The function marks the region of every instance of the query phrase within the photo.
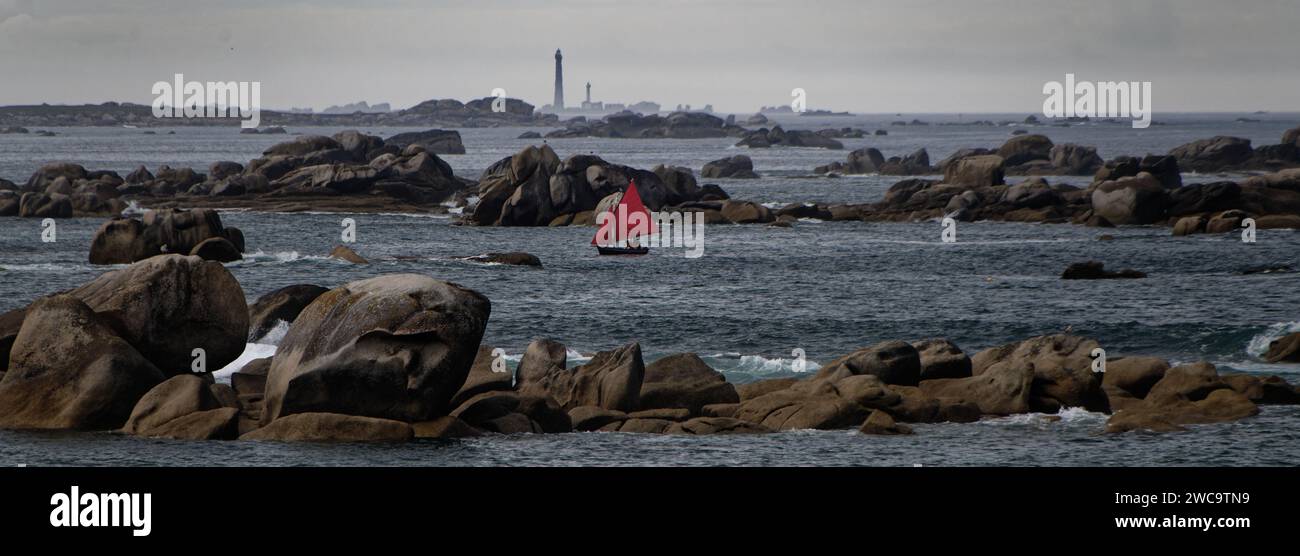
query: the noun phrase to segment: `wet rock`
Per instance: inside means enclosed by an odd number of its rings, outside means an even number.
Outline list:
[[[738,403],[740,399],[735,387],[726,381],[722,374],[708,366],[695,353],[681,353],[664,357],[646,366],[639,396],[639,408],[644,409],[678,408],[686,410],[689,415],[699,415],[705,405]]]
[[[1263,357],[1265,361],[1272,363],[1300,363],[1300,332],[1296,332],[1284,336],[1278,339],[1271,341],[1267,350]]]
[[[393,274],[352,282],[321,295],[301,312],[280,344],[268,375],[263,423],[296,413],[324,412],[371,416],[412,422],[421,421],[448,414],[450,400],[465,382],[479,346],[490,310],[490,302],[475,291],[417,274]]]
[[[1112,433],[1139,430],[1162,432],[1181,430],[1182,425],[1227,422],[1255,415],[1259,411],[1258,406],[1246,396],[1232,389],[1230,385],[1219,377],[1213,366],[1206,362],[1170,368],[1161,380],[1155,384],[1142,402],[1129,405],[1114,414],[1107,422],[1107,431]]]
[[[320,151],[333,150],[338,150],[343,147],[333,138],[317,135],[304,135],[285,142],[279,143],[262,152],[265,157],[280,156],[303,156]]]
[[[1058,407],[1083,407],[1092,411],[1106,410],[1105,397],[1100,390],[1101,380],[1092,370],[1092,351],[1100,347],[1095,340],[1064,334],[1037,337],[985,350],[972,359],[973,371],[976,376],[1001,368],[1029,369],[1033,374],[1030,403],[1038,410],[1051,413]]]
[[[670,434],[710,435],[731,434],[760,434],[773,432],[772,429],[746,421],[723,417],[698,417],[687,421],[672,424],[663,432]]]
[[[407,442],[415,436],[411,424],[400,421],[361,416],[316,412],[294,414],[279,418],[264,426],[239,437],[240,440],[332,442]]]
[[[519,252],[510,252],[506,253],[490,253],[468,257],[464,257],[463,260],[482,263],[511,265],[514,266],[523,266],[542,267],[542,263],[538,257],[529,253]]]
[[[306,306],[329,289],[320,286],[308,284],[297,284],[275,290],[262,296],[249,307],[249,342],[262,338],[280,322],[292,323]]]
[[[412,424],[414,438],[435,439],[450,439],[482,436],[482,432],[457,418],[450,416],[444,416],[428,421],[417,422]]]
[[[459,390],[453,397],[450,405],[454,407],[460,406],[471,398],[485,392],[508,390],[512,389],[512,375],[504,366],[504,359],[500,364],[494,365],[495,358],[493,354],[494,349],[489,346],[480,346],[466,379]],[[518,406],[517,395],[516,400],[510,408],[512,411]]]
[[[355,264],[370,264],[367,260],[356,253],[355,251],[348,247],[342,245],[338,245],[330,252],[329,257],[349,262]]]
[[[1104,165],[1104,161],[1097,153],[1095,147],[1088,147],[1072,144],[1060,144],[1052,147],[1050,154],[1051,165],[1065,175],[1093,175]]]
[[[876,410],[871,413],[866,421],[859,430],[864,434],[881,435],[908,435],[913,434],[913,430],[906,425],[897,423],[887,412],[880,410]]]
[[[213,181],[219,181],[235,175],[240,174],[244,171],[244,165],[231,161],[219,161],[211,164],[209,167],[208,177]]]
[[[1073,263],[1062,273],[1061,279],[1067,280],[1116,279],[1126,279],[1145,278],[1147,274],[1131,269],[1126,269],[1119,271],[1108,271],[1104,269],[1104,263],[1096,261],[1089,261],[1085,262]]]
[[[137,401],[165,378],[163,373],[126,341],[118,336],[109,324],[84,303],[72,296],[57,295],[37,300],[29,307],[10,351],[8,369],[0,383],[0,428],[106,430],[121,427],[130,415]]]

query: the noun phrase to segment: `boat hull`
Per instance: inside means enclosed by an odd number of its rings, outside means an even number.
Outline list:
[[[597,246],[599,255],[646,255],[649,251],[649,247],[607,247]]]

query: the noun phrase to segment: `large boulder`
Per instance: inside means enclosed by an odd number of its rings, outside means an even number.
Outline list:
[[[1000,155],[977,155],[959,159],[948,164],[944,169],[944,183],[970,187],[1000,185],[1004,184],[1005,171],[1004,167],[1005,161]]]
[[[1176,159],[1180,167],[1194,171],[1209,172],[1225,170],[1242,164],[1250,160],[1254,153],[1249,139],[1225,136],[1217,136],[1212,138],[1194,141],[1172,149],[1168,154]]]
[[[854,352],[839,358],[823,366],[817,373],[816,378],[835,380],[849,376],[860,375],[871,375],[877,377],[886,384],[909,386],[916,386],[920,380],[921,360],[918,350],[910,344],[900,341],[886,341]]]
[[[311,284],[296,284],[277,289],[258,298],[249,308],[249,333],[248,337],[250,341],[262,338],[280,322],[292,323],[302,311],[313,301],[329,289]]]
[[[298,315],[279,346],[268,375],[263,420],[264,424],[291,414],[320,412],[375,417],[411,422],[424,421],[447,414],[452,396],[462,387],[475,357],[490,313],[490,301],[475,291],[418,274],[393,274],[352,282],[320,295]]]
[[[639,407],[643,409],[682,408],[690,410],[692,415],[698,415],[705,405],[715,404],[738,403],[740,399],[734,386],[727,382],[723,375],[706,364],[695,353],[681,353],[664,357],[646,366],[639,397]]]
[[[639,344],[631,343],[611,351],[599,352],[586,364],[568,370],[551,363],[541,370],[537,369],[538,362],[529,361],[526,369],[524,360],[520,363],[518,387],[521,394],[550,395],[567,411],[580,406],[589,406],[624,412],[636,411],[640,403],[639,397],[645,374],[645,369]],[[536,351],[531,344],[524,357],[528,360],[531,353],[540,360],[546,347],[538,345]]]
[[[1052,147],[1050,154],[1051,165],[1064,175],[1094,175],[1103,165],[1105,161],[1096,153],[1096,148],[1071,144],[1060,144]]]
[[[248,311],[243,291],[236,279],[222,264],[190,256],[164,255],[147,259],[125,268],[108,272],[68,293],[83,301],[144,356],[168,376],[191,372],[195,349],[202,349],[207,369],[218,369],[235,360],[244,350],[248,334]]]
[[[1083,407],[1093,411],[1106,410],[1105,399],[1101,392],[1101,379],[1092,370],[1092,352],[1101,346],[1094,340],[1072,335],[1057,334],[1037,337],[985,350],[972,359],[973,371],[976,376],[1003,368],[1028,369],[1033,375],[1030,403],[1035,410],[1054,412],[1061,407]]]
[[[753,163],[749,156],[743,155],[734,156],[711,161],[705,164],[700,175],[705,178],[721,178],[752,179],[760,177],[753,170]]]
[[[0,428],[107,430],[121,427],[140,398],[165,378],[162,372],[125,340],[119,337],[112,327],[83,302],[72,296],[59,295],[40,299],[30,306],[11,350],[8,370],[0,381]]]
[[[818,429],[825,430],[845,428],[860,424],[866,418],[871,406],[882,406],[893,405],[897,400],[896,396],[891,397],[877,377],[866,375],[850,375],[835,380],[827,378],[817,378],[793,383],[788,388],[778,389],[742,401],[733,414],[734,418],[761,425],[772,430]]]
[[[428,152],[436,154],[465,154],[466,151],[458,131],[454,130],[447,130],[433,129],[425,131],[400,133],[384,140],[384,144],[391,145],[404,149],[412,145],[418,145]]]
[[[852,174],[860,174],[879,173],[883,167],[886,161],[882,153],[877,149],[868,147],[864,147],[850,152],[847,157],[847,162],[844,167],[845,173]]]
[[[759,223],[768,223],[774,220],[771,210],[761,204],[749,201],[728,200],[722,202],[721,213],[728,221],[738,224]]]
[[[999,149],[996,154],[1004,159],[1004,163],[1008,166],[1015,166],[1038,160],[1051,160],[1053,145],[1052,141],[1044,135],[1028,134],[1013,137],[1004,143]]]
[[[212,384],[210,376],[189,375],[177,375],[154,387],[138,401],[122,430],[126,433],[141,436],[198,440],[221,439],[233,439],[238,436],[238,404],[225,404],[216,392],[230,388],[227,384]]]
[[[1115,225],[1139,225],[1155,223],[1165,218],[1168,201],[1168,196],[1161,184],[1152,174],[1143,173],[1133,177],[1126,177],[1113,181],[1106,181],[1097,186],[1091,195],[1092,211],[1096,215]]]

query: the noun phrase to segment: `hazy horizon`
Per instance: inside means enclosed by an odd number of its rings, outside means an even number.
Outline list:
[[[604,0],[564,0],[542,7],[518,0],[448,1],[381,0],[362,6],[340,0],[307,0],[281,4],[236,0],[217,6],[194,1],[0,0],[0,105],[152,102],[151,85],[180,73],[195,81],[261,81],[262,105],[270,109],[314,108],[365,101],[404,108],[432,98],[481,99],[495,88],[540,107],[551,102],[554,50],[565,52],[565,101],[576,106],[590,80],[593,100],[628,104],[648,99],[670,109],[679,104],[711,105],[720,113],[750,113],[765,105],[788,105],[793,87],[807,90],[807,108],[870,114],[918,113],[1027,114],[1041,111],[1043,84],[1073,72],[1082,81],[1151,81],[1155,112],[1298,112],[1295,91],[1300,90],[1300,68],[1290,36],[1300,19],[1300,12],[1290,0],[1257,0],[1229,5],[1206,0],[1099,1],[1082,8],[1068,1],[832,0],[814,3],[767,0],[647,0],[633,3]]]

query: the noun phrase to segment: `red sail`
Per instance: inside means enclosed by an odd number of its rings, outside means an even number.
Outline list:
[[[630,216],[634,213],[641,213],[649,231],[647,236],[656,232],[656,227],[649,212],[644,205],[639,195],[634,181],[630,181],[629,186],[617,205],[608,211],[613,215],[606,221],[608,226],[612,226],[611,230],[606,231],[598,227],[596,234],[591,241],[592,245],[599,245],[598,240],[602,235],[602,231],[606,232],[607,237],[617,238],[619,230],[625,230],[630,234],[632,227],[631,223],[619,220],[620,214],[631,220]],[[645,237],[639,238],[639,241],[645,241]]]

